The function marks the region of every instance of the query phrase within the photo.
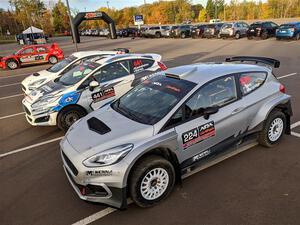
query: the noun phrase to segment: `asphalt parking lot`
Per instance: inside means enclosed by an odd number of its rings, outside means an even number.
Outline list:
[[[242,39],[238,40],[198,39],[125,39],[110,40],[90,37],[84,37],[79,45],[79,50],[91,50],[100,49],[107,50],[119,47],[129,48],[131,52],[151,52],[161,54],[168,67],[192,63],[208,61],[223,61],[227,56],[244,55],[250,55],[271,57],[281,60],[281,67],[273,71],[286,87],[288,94],[292,95],[292,100],[294,115],[292,119],[293,135],[284,137],[280,145],[270,149],[257,146],[225,161],[198,173],[184,180],[183,185],[177,185],[170,197],[157,206],[147,209],[142,209],[132,204],[124,211],[115,210],[104,205],[85,202],[79,199],[68,182],[63,170],[59,150],[59,140],[64,134],[55,127],[33,127],[28,124],[23,113],[21,102],[23,97],[20,82],[29,74],[49,67],[49,65],[34,66],[18,69],[14,71],[5,70],[0,71],[0,178],[1,182],[0,207],[0,225],[39,224],[50,225],[81,224],[103,224],[120,225],[139,224],[144,225],[151,224],[204,224],[279,224],[299,224],[300,218],[300,196],[299,192],[300,178],[300,110],[299,106],[300,98],[300,41],[252,40]],[[60,46],[64,51],[65,55],[69,55],[74,51],[74,47],[68,37],[59,41]],[[0,47],[0,55],[4,55],[18,48],[15,44]]]

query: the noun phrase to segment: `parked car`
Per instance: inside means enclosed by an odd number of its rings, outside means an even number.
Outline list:
[[[169,27],[167,26],[155,26],[151,27],[147,30],[146,35],[147,37],[151,37],[160,38],[162,37],[162,32],[163,32]]]
[[[27,121],[34,126],[56,126],[65,131],[76,121],[90,112],[110,102],[116,98],[121,96],[144,79],[151,73],[166,69],[165,65],[161,61],[161,56],[156,54],[124,54],[126,55],[100,56],[85,61],[74,67],[55,80],[50,81],[44,85],[29,93],[22,101]]]
[[[120,54],[124,54],[129,52],[129,50],[124,48],[119,48],[121,49],[116,49],[112,51],[84,51],[76,52],[47,69],[42,71],[36,72],[26,77],[21,83],[22,87],[22,91],[28,96],[32,90],[33,91],[45,84],[56,79],[76,66],[85,61],[97,57],[102,56],[106,56]]]
[[[198,25],[194,25],[191,29],[191,37],[194,38],[202,38],[204,33],[204,31],[207,26],[207,24],[200,24]]]
[[[161,36],[165,38],[169,38],[170,36],[170,31],[172,28],[172,26],[165,26],[165,27],[161,32]]]
[[[29,45],[22,48],[16,52],[11,55],[2,57],[0,57],[0,68],[6,69],[7,68],[13,70],[21,67],[27,65],[39,64],[44,63],[49,63],[54,64],[63,59],[64,57],[63,51],[60,48],[57,43],[54,43],[49,46],[50,45]]]
[[[122,34],[121,32],[121,37],[133,37],[137,35],[138,31],[138,29],[134,27],[129,27],[121,30]]]
[[[191,25],[179,25],[177,26],[172,26],[171,30],[170,31],[170,37],[173,38],[186,38],[191,36]]]
[[[280,25],[276,31],[276,37],[278,40],[283,39],[292,39],[292,38],[296,40],[300,40],[300,22],[295,22],[291,23],[288,23]]]
[[[285,93],[285,88],[274,76],[271,68],[265,66],[236,63],[202,63],[171,68],[146,80],[115,101],[91,113],[74,124],[69,130],[60,143],[61,154],[66,175],[73,188],[79,197],[84,200],[108,204],[120,208],[126,208],[128,196],[140,207],[149,207],[159,203],[169,195],[174,187],[175,182],[181,183],[182,179],[193,173],[199,171],[199,166],[204,166],[221,161],[240,152],[254,142],[259,142],[262,146],[271,147],[278,144],[284,134],[290,134],[291,97]],[[228,59],[228,61],[243,61],[250,60],[278,65],[278,60],[258,58],[240,57]]]
[[[274,37],[276,33],[276,28],[277,30],[278,26],[276,23],[269,21],[265,21],[267,22],[256,22],[250,25],[249,30],[248,28],[247,35],[248,39],[253,39],[254,37],[258,37],[262,39],[267,39],[271,37]]]
[[[220,38],[220,32],[221,28],[223,25],[223,23],[211,23],[213,24],[209,24],[204,28],[204,32],[202,36],[204,38],[213,38],[215,37]]]
[[[247,33],[249,26],[247,23],[243,22],[233,22],[231,23],[226,23],[222,25],[220,32],[220,36],[221,38],[225,38],[234,37],[235,39],[239,39],[242,37],[248,36],[247,35]]]

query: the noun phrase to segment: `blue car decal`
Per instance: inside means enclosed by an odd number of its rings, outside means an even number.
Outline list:
[[[80,93],[76,91],[72,91],[72,92],[67,93],[62,96],[57,106],[55,106],[52,110],[56,112],[60,111],[62,108],[68,105],[75,104],[77,103],[80,97]]]

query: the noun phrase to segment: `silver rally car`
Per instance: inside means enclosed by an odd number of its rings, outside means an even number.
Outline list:
[[[226,63],[212,63],[188,65],[169,69],[158,73],[140,84],[112,103],[93,112],[73,124],[60,144],[62,158],[66,174],[71,184],[81,199],[103,203],[120,208],[126,208],[128,196],[138,205],[142,207],[152,206],[168,196],[175,184],[190,173],[196,172],[199,166],[204,166],[227,156],[237,154],[242,147],[257,142],[266,147],[271,147],[279,142],[284,133],[290,135],[290,118],[292,114],[290,96],[285,93],[285,87],[277,81],[269,64],[279,68],[280,62],[269,58],[255,57],[236,57],[228,59]],[[243,63],[247,61],[254,62],[257,65]]]

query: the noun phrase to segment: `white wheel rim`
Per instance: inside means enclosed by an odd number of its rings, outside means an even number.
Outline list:
[[[169,183],[169,177],[168,173],[165,169],[161,168],[155,168],[148,172],[142,180],[140,190],[142,197],[148,200],[154,200],[158,198],[163,195],[167,188]]]
[[[8,64],[9,68],[13,68],[13,69],[17,67],[17,64],[13,62],[9,62]]]
[[[283,130],[284,124],[283,120],[280,118],[275,118],[272,122],[269,128],[268,133],[268,137],[270,141],[274,142],[278,140],[282,134]]]
[[[57,62],[56,58],[52,57],[50,57],[50,62],[54,64],[55,63]]]

